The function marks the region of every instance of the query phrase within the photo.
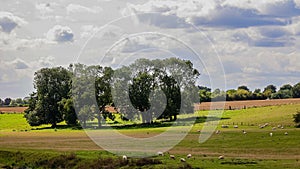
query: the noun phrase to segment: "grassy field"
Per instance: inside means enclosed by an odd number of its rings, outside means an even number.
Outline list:
[[[200,131],[208,111],[199,111],[195,113],[198,118],[192,129],[185,139],[172,149],[167,152],[176,156],[175,160],[169,158],[169,154],[161,157],[154,157],[154,159],[131,159],[126,164],[121,158],[102,150],[93,142],[89,138],[84,131],[70,128],[56,129],[50,129],[48,125],[33,128],[28,125],[22,114],[0,114],[0,168],[5,167],[28,166],[32,168],[40,167],[41,168],[87,168],[102,168],[99,166],[105,166],[113,168],[206,168],[210,169],[229,168],[237,169],[250,168],[289,168],[294,169],[300,167],[300,129],[294,127],[292,116],[300,109],[300,104],[294,104],[235,110],[226,110],[219,125],[220,134],[213,134],[208,141],[202,144],[198,143],[199,135],[198,129]],[[164,131],[166,127],[160,127],[156,128],[146,128],[134,129],[135,128],[117,129],[122,133],[134,137],[146,137],[146,133],[152,136]],[[182,163],[179,159],[190,153],[194,156],[190,159],[186,159],[187,163]],[[269,123],[267,127],[260,129],[259,125]],[[283,129],[280,127],[273,131],[272,127],[278,127],[278,125],[283,126]],[[221,128],[221,125],[228,125],[230,128]],[[221,155],[225,156],[223,160],[217,159]],[[243,134],[242,130],[246,130],[247,134]],[[238,125],[238,128],[233,128],[233,125]],[[273,132],[272,138],[268,133]],[[288,135],[283,134],[288,131]]]

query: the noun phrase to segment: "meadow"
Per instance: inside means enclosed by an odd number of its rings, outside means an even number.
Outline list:
[[[120,157],[105,151],[100,148],[88,137],[84,131],[77,128],[70,128],[64,127],[64,123],[59,124],[63,126],[56,129],[52,129],[47,125],[36,127],[32,127],[27,124],[22,114],[15,113],[5,114],[0,114],[0,168],[23,168],[27,167],[34,168],[197,168],[218,169],[223,168],[227,169],[260,168],[264,169],[271,168],[289,168],[294,169],[300,167],[300,129],[294,127],[293,116],[300,108],[300,104],[291,104],[287,105],[280,105],[234,110],[225,110],[222,118],[217,129],[221,132],[218,134],[214,133],[209,140],[201,144],[198,142],[199,134],[208,111],[197,111],[194,115],[197,119],[192,129],[184,139],[176,146],[163,155],[145,159],[131,158],[125,163]],[[166,127],[162,126],[153,128],[149,127],[137,128],[118,128],[117,130],[124,134],[134,137],[149,137],[160,133],[164,131]],[[261,128],[259,126],[266,123],[270,124],[267,127]],[[180,162],[180,158],[186,158],[186,163]],[[176,160],[170,159],[169,154],[173,154]],[[192,154],[192,158],[187,159],[186,154]],[[222,128],[221,125],[228,125],[229,128]],[[224,159],[217,159],[222,155]],[[234,128],[233,125],[238,125],[238,128]],[[273,137],[269,136],[272,131]],[[242,133],[243,129],[247,134]]]

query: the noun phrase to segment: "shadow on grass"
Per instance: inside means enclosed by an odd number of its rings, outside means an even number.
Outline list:
[[[173,126],[188,126],[194,124],[202,123],[212,121],[229,119],[231,118],[222,118],[212,117],[208,118],[205,116],[201,116],[197,117],[190,117],[177,119],[176,121],[165,120],[163,121],[156,121],[152,123],[143,123],[123,124],[107,124],[100,127],[94,125],[98,123],[91,123],[84,128],[85,129],[133,129],[152,128],[170,127]],[[64,125],[57,125],[56,128],[47,127],[37,128],[31,129],[34,130],[40,130],[55,129],[53,130],[63,129],[82,130],[82,126],[78,125],[74,126]]]
[[[44,130],[55,129],[53,130],[62,129],[69,129],[76,130],[80,130],[82,129],[81,125],[71,125],[73,126],[69,125],[57,125],[55,128],[49,127],[32,128],[31,130]]]

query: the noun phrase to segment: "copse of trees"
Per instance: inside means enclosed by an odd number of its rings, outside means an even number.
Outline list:
[[[226,91],[222,91],[219,89],[215,89],[212,93],[210,88],[202,86],[198,86],[198,92],[200,100],[200,102],[208,102],[212,100],[212,99],[217,101],[223,99],[217,99],[219,98],[226,97],[226,101],[250,100],[255,100],[276,99],[296,98],[300,98],[300,82],[293,86],[289,84],[284,84],[284,85],[280,87],[278,91],[277,90],[276,86],[272,85],[269,85],[264,88],[263,93],[261,89],[256,89],[252,92],[246,85],[240,86],[236,89],[230,89],[225,92]]]
[[[28,99],[26,96],[24,99],[20,98],[15,99],[7,98],[6,97],[3,101],[0,97],[0,106],[4,106],[19,107],[23,107],[28,106]]]
[[[53,128],[60,122],[65,121],[70,125],[76,125],[79,121],[83,127],[87,127],[87,122],[92,120],[97,119],[98,123],[98,127],[101,127],[103,119],[108,118],[114,119],[114,115],[110,114],[104,109],[108,105],[113,105],[121,114],[124,119],[131,120],[141,119],[143,123],[151,123],[154,119],[167,118],[171,120],[176,120],[177,116],[180,112],[185,113],[193,113],[193,104],[198,102],[197,96],[196,79],[200,74],[197,70],[193,68],[193,64],[189,61],[175,58],[169,58],[171,59],[157,60],[140,59],[128,66],[124,66],[116,70],[109,67],[103,67],[99,65],[93,65],[89,66],[81,64],[72,64],[67,68],[60,67],[50,68],[44,68],[36,72],[34,76],[34,88],[37,90],[31,94],[28,100],[29,107],[25,112],[25,117],[31,126],[35,126],[43,124],[51,124]]]

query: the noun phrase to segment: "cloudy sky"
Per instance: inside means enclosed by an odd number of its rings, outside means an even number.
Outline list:
[[[123,64],[131,63],[134,59],[142,57],[151,58],[161,58],[175,56],[185,59],[190,59],[202,74],[198,84],[222,88],[226,79],[226,89],[235,88],[240,85],[247,85],[252,90],[256,88],[263,88],[269,84],[274,84],[279,87],[287,83],[294,84],[300,81],[300,0],[181,0],[132,0],[128,1],[104,0],[83,1],[79,0],[59,0],[55,1],[35,0],[0,0],[0,98],[10,97],[14,98],[26,96],[34,90],[32,84],[34,72],[43,67],[64,66],[77,62],[106,65],[116,67]],[[225,78],[221,75],[224,69]]]

